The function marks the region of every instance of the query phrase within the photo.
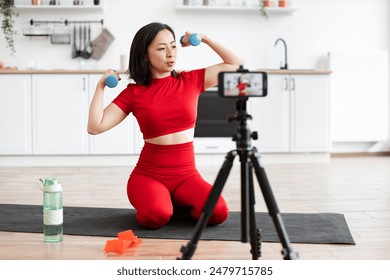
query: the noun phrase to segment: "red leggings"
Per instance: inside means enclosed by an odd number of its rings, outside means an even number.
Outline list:
[[[147,228],[156,229],[165,225],[170,219],[173,214],[173,206],[180,206],[189,207],[191,216],[195,219],[198,220],[202,212],[204,204],[208,196],[212,186],[203,179],[195,167],[195,159],[193,143],[188,143],[173,145],[158,145],[145,143],[138,162],[128,181],[127,191],[128,197],[130,202],[137,211],[136,218],[139,224]],[[228,216],[228,208],[222,196],[220,196],[213,213],[209,220],[209,224],[219,224],[224,222]]]

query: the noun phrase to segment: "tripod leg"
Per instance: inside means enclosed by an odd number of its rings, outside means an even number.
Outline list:
[[[249,210],[250,235],[250,240],[252,259],[255,260],[259,259],[261,256],[261,236],[260,229],[257,229],[256,224],[255,210],[254,208],[255,204],[255,200],[254,187],[253,181],[252,164],[250,165],[251,169],[249,173],[249,201],[250,205]]]
[[[261,167],[258,159],[259,155],[256,148],[253,148],[250,157],[254,167],[256,176],[259,182],[261,190],[265,200],[267,207],[272,218],[277,232],[280,240],[283,246],[283,250],[282,253],[285,259],[291,260],[298,259],[298,253],[295,252],[291,246],[287,232],[285,228],[283,220],[280,213],[270,185],[264,169],[265,168]]]
[[[248,225],[250,225],[250,216],[248,216],[250,207],[250,198],[249,189],[251,177],[251,171],[249,158],[246,152],[240,152],[241,172],[241,242],[245,243],[248,242]]]
[[[182,246],[180,251],[183,253],[181,258],[177,259],[187,260],[191,259],[195,251],[202,232],[206,226],[209,219],[214,209],[228,177],[233,164],[234,159],[236,155],[236,151],[232,150],[226,155],[225,160],[217,176],[212,189],[207,199],[203,208],[202,213],[196,225],[195,230],[190,240],[187,244],[187,246]]]

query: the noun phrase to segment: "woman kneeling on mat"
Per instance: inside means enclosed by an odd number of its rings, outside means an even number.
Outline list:
[[[99,134],[112,128],[122,121],[131,113],[136,117],[145,142],[137,164],[130,176],[128,181],[127,190],[129,201],[137,211],[136,218],[139,224],[147,228],[156,229],[165,225],[170,219],[176,206],[189,208],[192,217],[197,220],[200,216],[212,186],[201,177],[195,165],[195,158],[193,142],[199,95],[207,89],[218,84],[218,73],[224,71],[236,71],[239,65],[243,65],[243,60],[225,47],[204,35],[200,35],[201,41],[208,46],[222,59],[222,63],[197,70],[177,72],[174,69],[177,57],[176,40],[174,32],[168,25],[160,23],[151,23],[141,28],[136,34],[130,48],[129,73],[131,79],[136,83],[131,83],[103,110],[103,93],[106,85],[104,80],[110,75],[115,75],[119,78],[118,74],[111,69],[107,70],[98,83],[90,107],[88,126],[88,133],[93,134]],[[209,220],[209,224],[221,224],[228,218],[228,208],[224,199],[221,195]],[[189,40],[191,33],[187,32],[181,41],[183,47],[191,46]]]

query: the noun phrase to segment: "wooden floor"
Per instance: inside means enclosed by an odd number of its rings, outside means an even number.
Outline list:
[[[390,157],[349,157],[347,158],[331,158],[330,163],[298,164],[272,164],[264,165],[280,210],[284,212],[318,213],[329,212],[344,214],[357,245],[332,245],[292,244],[302,260],[379,260],[390,260]],[[133,167],[49,168],[0,168],[0,203],[31,204],[42,205],[42,193],[37,187],[36,180],[51,176],[58,178],[63,185],[63,206],[129,207],[125,190],[128,175]],[[42,234],[0,232],[0,260],[65,259],[81,260],[110,259],[124,259],[153,260],[164,259],[173,260],[180,256],[179,249],[188,241],[174,240],[143,239],[143,244],[121,255],[115,254],[105,254],[103,250],[107,238],[72,236],[65,235],[62,244],[44,244]],[[251,259],[249,245],[239,242],[201,241],[192,259]],[[223,192],[228,201],[231,210],[240,210],[239,178],[239,167],[234,166]],[[262,260],[282,260],[281,247],[279,243],[263,243]],[[213,182],[220,166],[199,166],[199,170],[208,181]],[[267,211],[258,187],[256,187],[256,211]]]

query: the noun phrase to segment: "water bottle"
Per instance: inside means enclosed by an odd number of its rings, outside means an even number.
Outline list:
[[[40,181],[43,183],[43,211],[44,233],[44,242],[52,243],[61,242],[63,239],[63,217],[62,194],[62,186],[57,179],[48,177],[50,178],[45,178],[44,182]]]

